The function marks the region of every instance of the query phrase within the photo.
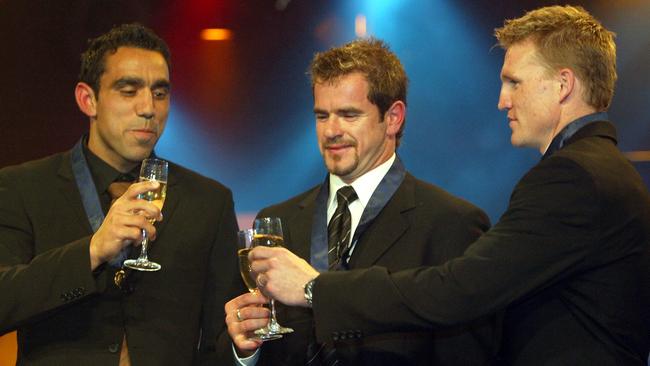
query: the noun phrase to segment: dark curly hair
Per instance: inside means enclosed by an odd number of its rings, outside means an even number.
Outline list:
[[[100,83],[100,79],[105,70],[105,62],[107,54],[114,54],[119,47],[132,47],[159,52],[164,58],[169,69],[171,66],[170,60],[171,55],[167,44],[150,29],[138,23],[126,24],[113,27],[110,31],[88,41],[88,48],[81,55],[81,69],[79,75],[79,81],[86,83],[91,87],[97,96],[99,95]]]

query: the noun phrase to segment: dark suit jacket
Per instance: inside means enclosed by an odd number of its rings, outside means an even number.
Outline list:
[[[514,190],[508,209],[496,225],[467,249],[465,255],[437,267],[421,268],[394,273],[379,267],[348,273],[327,273],[319,276],[314,288],[314,311],[318,339],[331,341],[333,333],[345,329],[361,329],[367,336],[393,329],[431,329],[443,324],[453,324],[466,321],[508,306],[504,328],[502,357],[510,365],[646,365],[650,331],[643,314],[650,309],[644,299],[650,266],[643,263],[650,241],[650,201],[647,190],[636,171],[615,146],[615,128],[608,122],[595,122],[580,129],[563,148],[540,162],[523,177]],[[358,292],[366,288],[362,296],[346,297],[351,292]]]
[[[403,182],[387,204],[359,239],[349,263],[351,268],[363,268],[379,264],[393,271],[426,265],[440,264],[463,253],[467,246],[489,227],[489,220],[482,211],[467,202],[453,196],[439,188],[419,180],[407,173]],[[434,332],[429,331],[401,332],[397,329],[370,337],[357,338],[356,327],[342,327],[335,343],[339,357],[345,365],[480,365],[489,363],[498,348],[499,330],[496,317],[487,317],[468,325],[452,327]],[[313,322],[311,310],[300,308],[289,308],[279,304],[278,317],[281,324],[294,328],[295,332],[278,341],[266,342],[262,348],[259,365],[302,365],[306,363],[307,345],[313,333]],[[310,243],[316,198],[320,190],[320,185],[285,202],[262,210],[257,216],[264,217],[273,216],[282,218],[286,247],[303,258],[310,259]],[[371,285],[361,284],[357,288],[346,293],[346,297],[361,297],[370,302],[377,308],[383,308],[381,294],[373,295],[367,293]]]
[[[167,197],[163,210],[164,220],[158,224],[158,237],[150,246],[149,257],[162,265],[162,270],[155,272],[131,272],[130,278],[135,289],[131,294],[122,293],[112,282],[115,269],[106,266],[94,273],[90,271],[89,246],[91,231],[72,172],[69,152],[0,170],[0,334],[17,329],[19,346],[18,365],[117,365],[123,336],[126,332],[130,358],[133,365],[190,365],[214,352],[216,336],[223,328],[223,303],[241,292],[236,256],[236,223],[231,192],[220,184],[174,164],[170,164]]]

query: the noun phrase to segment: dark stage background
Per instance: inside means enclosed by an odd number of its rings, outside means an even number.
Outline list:
[[[355,17],[365,15],[368,34],[387,40],[403,62],[410,78],[406,134],[399,152],[411,172],[481,206],[495,222],[505,209],[510,191],[523,172],[540,157],[537,151],[511,148],[505,114],[496,109],[503,52],[494,46],[493,29],[503,24],[503,19],[520,16],[526,10],[554,3],[549,1],[399,0],[334,1],[330,0],[184,0],[97,0],[0,0],[0,167],[33,159],[70,148],[87,128],[88,121],[77,109],[73,95],[81,52],[88,39],[108,30],[114,24],[137,21],[151,27],[167,40],[172,50],[172,109],[166,131],[157,150],[159,154],[220,181],[232,188],[242,225],[249,225],[250,215],[262,207],[286,199],[322,181],[326,174],[316,145],[311,92],[306,70],[313,53],[355,38]],[[607,1],[572,1],[587,8],[609,28],[617,32],[619,83],[610,115],[619,126],[620,147],[626,151],[650,150],[650,82],[650,0]],[[202,28],[230,28],[234,38],[216,43],[200,40]],[[646,178],[650,175],[650,162],[635,163]]]

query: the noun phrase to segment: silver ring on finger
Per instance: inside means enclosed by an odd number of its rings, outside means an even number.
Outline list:
[[[245,319],[241,316],[241,313],[239,307],[236,311],[236,317],[239,322],[241,322]]]

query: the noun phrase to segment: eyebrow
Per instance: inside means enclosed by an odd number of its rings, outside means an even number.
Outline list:
[[[112,84],[112,88],[115,89],[119,89],[123,87],[132,87],[139,88],[145,85],[144,80],[140,78],[128,77],[124,77],[114,81]]]
[[[362,110],[354,107],[346,107],[338,109],[335,112],[338,114],[345,114],[352,113],[361,114],[362,112]]]
[[[500,76],[501,81],[513,81],[517,82],[521,80],[515,77],[515,76],[508,73],[501,73]]]
[[[142,78],[130,77],[123,77],[113,82],[112,88],[119,89],[125,87],[129,87],[140,88],[145,86],[145,82]],[[154,82],[151,87],[153,89],[163,88],[167,89],[171,89],[171,84],[168,80],[164,79],[159,79]]]
[[[160,79],[158,80],[157,80],[153,83],[151,88],[154,89],[163,88],[167,89],[171,89],[171,84],[169,80],[164,79]]]
[[[344,107],[342,108],[337,109],[333,112],[336,114],[356,113],[360,113],[364,112],[360,109],[353,107]],[[327,114],[330,112],[318,108],[314,108],[313,112],[316,114],[320,113]]]

